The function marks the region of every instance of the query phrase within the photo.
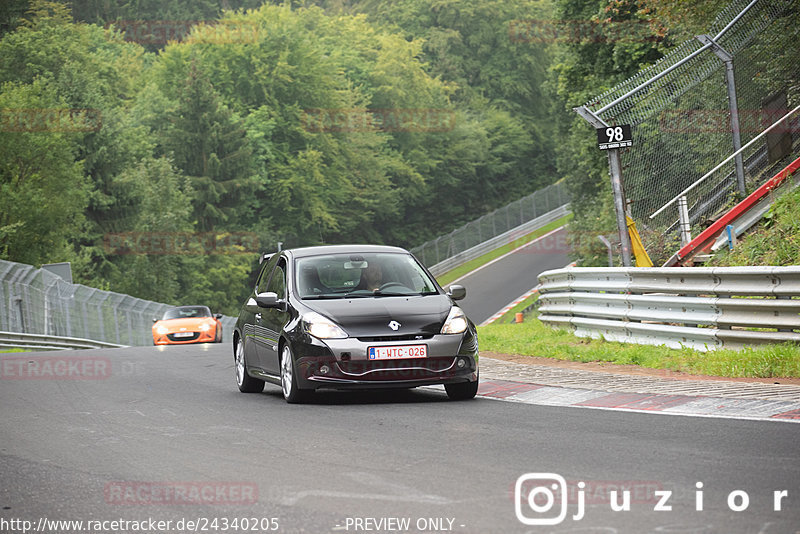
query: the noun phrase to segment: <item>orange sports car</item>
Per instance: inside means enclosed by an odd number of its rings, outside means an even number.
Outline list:
[[[208,306],[179,306],[166,311],[160,320],[154,319],[152,330],[154,345],[201,343],[220,343],[222,339],[222,326],[220,320],[221,314],[212,314]]]

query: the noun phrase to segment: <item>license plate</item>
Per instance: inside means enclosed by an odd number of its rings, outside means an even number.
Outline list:
[[[173,334],[174,337],[177,338],[192,337],[194,334],[194,332],[178,332]]]
[[[368,347],[368,360],[388,360],[395,359],[418,358],[427,358],[427,345],[405,345],[403,346],[394,346],[372,347]]]

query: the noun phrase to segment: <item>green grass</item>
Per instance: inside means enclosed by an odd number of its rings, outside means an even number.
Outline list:
[[[1,350],[0,348],[0,353],[12,353],[25,352],[29,352],[29,350],[28,349],[18,348],[2,348]]]
[[[563,217],[513,241],[480,257],[470,261],[452,270],[437,277],[439,284],[444,287],[463,276],[499,257],[549,232],[566,224],[572,219],[573,215],[571,213]]]
[[[561,360],[585,362],[608,362],[618,364],[630,364],[657,369],[665,369],[700,375],[711,375],[727,377],[800,377],[800,347],[792,344],[769,345],[741,350],[722,350],[702,352],[691,349],[672,349],[665,347],[620,343],[574,336],[571,332],[550,328],[531,316],[526,316],[524,324],[494,324],[478,328],[482,350],[501,353],[545,357]]]

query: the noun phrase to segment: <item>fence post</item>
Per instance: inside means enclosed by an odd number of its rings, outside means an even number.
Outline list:
[[[731,117],[731,127],[734,152],[738,152],[742,148],[741,139],[740,125],[737,101],[734,75],[733,56],[724,49],[708,35],[700,35],[696,38],[705,45],[710,44],[714,53],[722,60],[725,66],[729,108]],[[735,157],[735,161],[737,184],[739,192],[742,196],[746,195],[745,179],[744,175],[743,158],[741,153],[737,153]]]
[[[682,246],[687,245],[692,239],[690,231],[690,220],[688,212],[688,201],[686,195],[679,197],[678,206],[680,225],[680,233]]]

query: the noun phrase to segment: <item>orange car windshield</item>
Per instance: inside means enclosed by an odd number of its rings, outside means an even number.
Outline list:
[[[210,310],[204,306],[194,306],[192,307],[186,307],[174,308],[166,311],[162,319],[163,320],[191,318],[210,317],[211,315]]]

